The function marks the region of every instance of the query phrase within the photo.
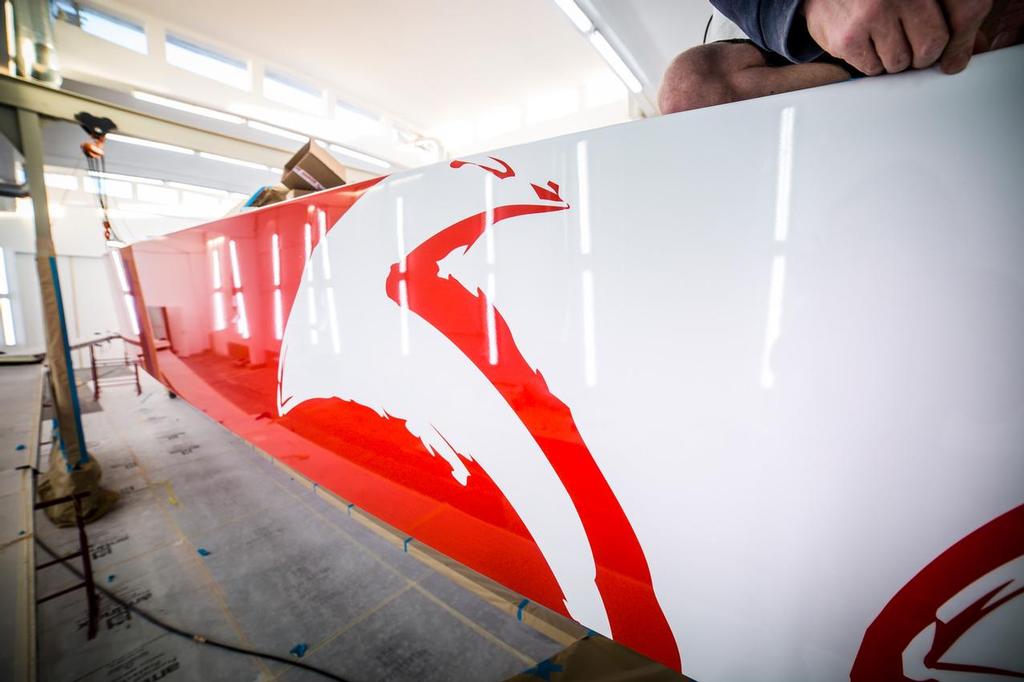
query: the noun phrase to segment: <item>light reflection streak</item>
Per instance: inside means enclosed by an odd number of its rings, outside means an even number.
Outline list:
[[[401,351],[403,356],[408,356],[410,352],[408,299],[407,284],[404,278],[399,280],[400,328],[400,335]]]
[[[272,234],[272,258],[273,280],[273,286],[277,287],[280,286],[281,281],[280,272],[280,252],[279,237],[277,233]]]
[[[326,242],[326,213],[322,210],[317,210],[318,232],[318,244],[321,249],[323,265],[324,279],[329,281],[331,277],[331,269],[329,253]]]
[[[213,294],[214,324],[214,331],[220,331],[225,329],[227,325],[223,296],[222,292],[218,291]]]
[[[586,385],[591,387],[596,385],[596,347],[594,309],[594,291],[593,274],[588,268],[582,271],[582,297],[584,376]]]
[[[780,123],[778,157],[776,211],[775,216],[775,239],[779,242],[784,242],[788,236],[790,208],[792,165],[794,118],[795,112],[793,107],[787,107],[781,112]]]
[[[243,339],[248,339],[250,335],[246,308],[245,304],[244,295],[240,290],[235,293],[235,302],[237,310],[237,316],[236,329]]]
[[[121,289],[123,293],[128,293],[130,292],[123,260],[119,250],[114,250],[112,253],[112,258],[115,264],[115,267]]]
[[[219,290],[222,285],[221,264],[220,266],[219,249],[215,249],[210,252],[211,257],[212,277],[212,282],[214,290]]]
[[[495,303],[496,289],[495,273],[489,272],[487,276],[487,292],[486,319],[488,346],[488,354],[489,364],[494,365],[498,364],[498,351],[496,335]]]
[[[310,263],[312,247],[312,229],[311,224],[307,222],[304,226],[304,232],[305,260],[307,280],[308,282],[312,282],[313,278],[313,269],[311,261]]]
[[[793,145],[795,113],[794,107],[786,107],[781,111],[779,125],[776,208],[775,212],[774,239],[776,244],[783,245],[788,237],[792,183]],[[771,365],[773,349],[781,335],[781,320],[784,295],[786,262],[784,254],[774,255],[772,266],[765,337],[762,352],[760,375],[760,386],[767,390],[774,386],[776,377]]]
[[[234,240],[230,240],[228,245],[229,247],[229,254],[232,276],[232,280],[234,288],[237,289],[241,288],[241,279],[236,244]]]
[[[283,338],[283,307],[281,289],[275,289],[273,298],[274,312],[274,319],[275,339],[280,340]]]

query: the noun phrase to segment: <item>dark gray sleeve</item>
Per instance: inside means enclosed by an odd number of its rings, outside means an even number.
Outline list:
[[[762,48],[776,53],[795,63],[802,63],[813,61],[822,55],[823,51],[809,35],[804,18],[800,10],[802,0],[711,0],[712,5],[741,28],[749,38]]]

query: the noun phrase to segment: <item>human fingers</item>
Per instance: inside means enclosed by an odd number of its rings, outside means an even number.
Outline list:
[[[894,15],[888,15],[879,19],[872,31],[871,35],[875,50],[887,73],[898,73],[908,68],[911,64],[913,56],[910,45],[898,16]]]
[[[871,37],[871,28],[879,18],[891,13],[886,0],[864,0],[856,2],[843,2],[836,0],[804,0],[804,11],[808,32],[818,45],[831,55],[845,61],[866,75],[877,75],[883,72],[884,67],[876,52]]]
[[[942,71],[948,74],[957,73],[965,68],[971,56],[978,30],[991,8],[992,0],[945,0],[947,22],[951,31],[951,36],[941,57],[940,64]]]
[[[864,35],[855,37],[845,37],[841,40],[842,50],[842,59],[853,66],[859,71],[869,76],[876,76],[884,72],[884,66],[880,58],[870,35]]]
[[[1024,42],[1024,0],[995,0],[991,10],[979,31],[979,35],[984,34],[987,40],[985,48],[993,50]],[[975,54],[983,50],[976,49]]]
[[[934,64],[942,54],[949,41],[950,35],[941,6],[934,0],[927,0],[923,2],[910,3],[901,13],[900,20],[913,54],[912,65],[916,70],[926,68]]]

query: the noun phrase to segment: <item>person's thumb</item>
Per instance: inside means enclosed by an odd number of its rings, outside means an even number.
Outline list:
[[[940,68],[944,73],[953,74],[962,71],[966,66],[973,52],[977,34],[991,6],[991,2],[969,1],[947,1],[948,16],[953,33],[940,60]]]

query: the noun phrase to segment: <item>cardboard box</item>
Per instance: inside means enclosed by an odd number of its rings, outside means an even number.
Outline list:
[[[281,182],[288,189],[317,191],[345,184],[345,168],[323,147],[311,139],[285,164]]]

